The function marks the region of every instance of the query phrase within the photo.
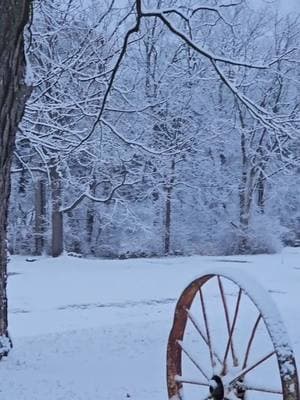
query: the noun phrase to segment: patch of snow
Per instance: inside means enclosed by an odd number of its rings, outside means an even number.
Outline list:
[[[299,303],[300,271],[293,268],[300,267],[300,250],[286,248],[282,254],[238,257],[228,259],[250,261],[246,263],[225,262],[223,268],[219,267],[225,257],[186,257],[154,259],[117,260],[90,260],[64,256],[56,259],[38,257],[35,263],[27,263],[24,257],[12,256],[8,271],[17,273],[9,276],[8,286],[9,308],[9,326],[14,339],[14,348],[0,364],[1,383],[0,392],[1,400],[63,400],[128,399],[159,400],[167,398],[165,375],[166,363],[165,357],[168,336],[172,323],[175,304],[173,300],[178,298],[185,286],[196,276],[218,271],[230,275],[232,270],[235,278],[242,284],[249,295],[256,298],[276,337],[278,350],[284,359],[284,374],[292,373],[288,358],[292,346],[297,359],[300,355],[300,324]],[[281,314],[291,339],[281,324],[275,323]],[[91,306],[100,304],[113,305],[105,307]],[[267,349],[257,348],[263,355]],[[14,310],[28,310],[17,314]],[[274,311],[274,302],[279,310]]]

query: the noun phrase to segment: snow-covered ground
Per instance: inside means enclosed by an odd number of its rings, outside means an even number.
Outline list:
[[[78,259],[73,257],[62,257],[57,259],[41,258],[34,262],[26,262],[24,257],[13,257],[9,265],[9,316],[10,330],[14,343],[14,348],[9,357],[0,363],[0,400],[126,400],[161,400],[167,398],[165,378],[165,358],[167,338],[171,326],[176,299],[189,281],[211,267],[233,267],[241,271],[246,271],[262,284],[276,302],[286,324],[297,359],[300,360],[300,249],[287,248],[279,255],[236,257],[186,257],[159,259],[140,259],[119,261]]]

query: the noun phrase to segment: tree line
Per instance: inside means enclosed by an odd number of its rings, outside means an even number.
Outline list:
[[[27,37],[32,93],[28,102],[18,137],[14,160],[9,232],[9,250],[15,254],[41,254],[45,252],[56,256],[65,251],[89,256],[122,257],[185,254],[234,254],[278,251],[282,244],[296,244],[299,239],[299,92],[299,15],[281,15],[273,4],[263,9],[252,9],[246,2],[206,7],[193,7],[191,2],[146,1],[145,9],[159,8],[161,14],[139,21],[139,30],[129,37],[124,48],[124,33],[130,30],[135,21],[132,2],[125,6],[112,1],[99,6],[93,3],[83,10],[77,1],[66,3],[58,1],[36,2],[33,22]],[[118,70],[114,69],[123,50],[123,55]]]

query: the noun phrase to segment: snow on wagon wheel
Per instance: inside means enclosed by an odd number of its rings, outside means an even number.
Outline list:
[[[196,279],[184,290],[176,306],[173,326],[169,337],[167,355],[167,382],[169,399],[175,400],[236,399],[249,400],[270,399],[299,400],[298,380],[295,360],[284,325],[275,305],[264,289],[243,272],[229,269],[223,270],[215,268]]]

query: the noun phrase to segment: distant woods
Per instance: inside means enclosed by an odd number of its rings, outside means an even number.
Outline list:
[[[56,257],[64,251],[88,256],[119,257],[135,257],[188,254],[234,254],[278,251],[282,245],[300,245],[300,67],[300,21],[298,15],[279,15],[273,3],[263,10],[250,10],[244,2],[228,7],[215,6],[213,1],[209,9],[193,9],[192,2],[186,1],[145,1],[144,17],[140,21],[139,31],[129,37],[125,54],[116,71],[116,64],[124,45],[124,33],[134,26],[136,19],[134,0],[126,7],[114,2],[92,2],[82,10],[77,1],[44,0],[35,3],[32,24],[26,35],[28,74],[33,89],[18,134],[14,158],[9,223],[9,249],[11,253],[39,255],[45,253]],[[157,15],[147,15],[147,9],[161,10],[162,19]]]

